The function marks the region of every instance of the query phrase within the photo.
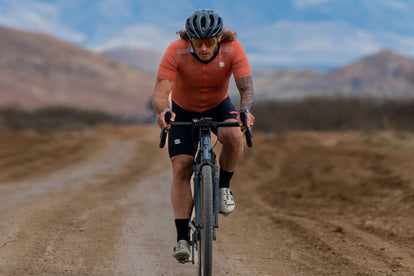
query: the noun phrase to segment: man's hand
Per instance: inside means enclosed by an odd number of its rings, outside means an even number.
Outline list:
[[[169,112],[170,112],[171,116],[169,121],[171,122],[175,121],[176,114],[174,113],[169,109],[165,109],[164,111],[158,114],[157,122],[160,128],[164,127],[164,129],[169,129],[172,127],[166,122],[165,117],[166,119],[166,113]]]
[[[246,126],[242,126],[244,125],[243,124],[241,120],[240,113],[238,114],[237,119],[238,122],[240,126],[242,131],[245,132],[247,131],[246,127],[247,126],[248,128],[252,128],[254,124],[255,120],[255,118],[250,112],[245,110],[241,110],[240,112],[244,112],[246,115]]]

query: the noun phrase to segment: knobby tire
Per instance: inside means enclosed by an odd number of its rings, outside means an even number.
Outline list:
[[[213,253],[213,230],[214,226],[213,213],[213,174],[211,166],[207,165],[202,167],[201,186],[201,223],[202,227],[200,233],[198,259],[198,267],[199,275],[206,276],[212,275]]]

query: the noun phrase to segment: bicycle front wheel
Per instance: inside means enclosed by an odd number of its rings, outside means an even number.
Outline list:
[[[209,165],[202,166],[201,189],[201,223],[202,227],[200,231],[200,235],[198,251],[198,267],[199,275],[207,276],[212,275],[213,249],[213,233],[214,229],[213,218],[213,174],[212,169]]]

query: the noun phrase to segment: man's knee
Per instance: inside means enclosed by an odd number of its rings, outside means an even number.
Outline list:
[[[222,144],[226,146],[233,147],[236,149],[241,147],[242,143],[242,133],[239,128],[229,128],[219,133],[219,140]]]
[[[192,156],[180,155],[176,156],[171,159],[172,163],[173,175],[175,177],[183,180],[187,180],[190,179],[193,171],[193,164],[194,162]]]

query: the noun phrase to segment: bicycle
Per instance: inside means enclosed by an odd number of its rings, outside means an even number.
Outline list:
[[[193,182],[194,186],[193,199],[193,207],[191,213],[193,216],[189,223],[190,240],[191,252],[191,260],[182,261],[182,263],[190,262],[195,265],[195,250],[197,253],[197,261],[198,275],[211,275],[213,262],[213,240],[216,240],[216,230],[218,226],[219,186],[219,169],[216,163],[216,155],[211,145],[211,133],[213,129],[217,130],[220,127],[240,127],[237,122],[216,122],[209,118],[194,119],[189,122],[170,122],[171,113],[167,112],[165,118],[167,123],[174,127],[192,127],[194,131],[198,131],[199,143],[193,169]],[[241,111],[240,115],[242,123],[246,128],[245,136],[247,145],[252,148],[252,134],[246,123],[246,113]],[[160,148],[164,148],[167,132],[163,126],[161,133]]]

